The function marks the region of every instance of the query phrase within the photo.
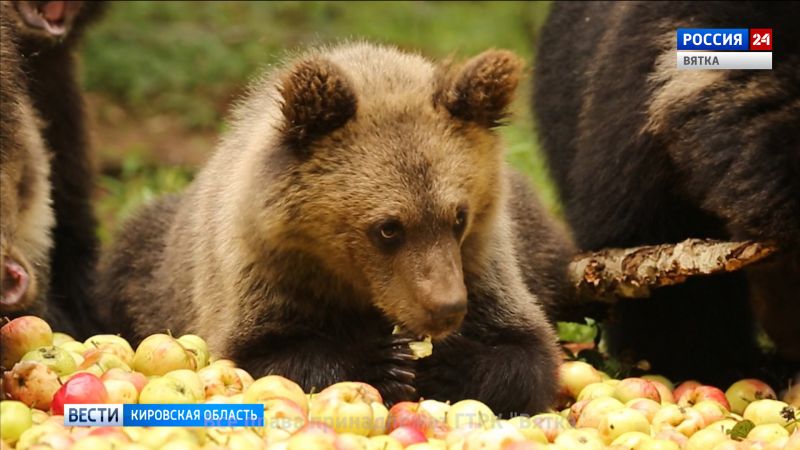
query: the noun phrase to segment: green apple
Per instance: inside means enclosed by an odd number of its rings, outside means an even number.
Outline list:
[[[681,450],[681,447],[675,442],[670,440],[662,439],[651,439],[644,442],[635,447],[635,450]],[[717,450],[715,446],[714,450]]]
[[[34,316],[24,316],[12,320],[4,325],[0,329],[0,348],[2,348],[2,352],[0,352],[0,366],[7,370],[12,367],[27,353],[38,348],[53,345],[53,333],[49,325],[43,320]]]
[[[68,341],[57,346],[62,349],[82,355],[89,349],[86,345],[81,342],[73,341]]]
[[[123,361],[120,357],[113,353],[108,353],[99,348],[89,348],[83,355],[85,361],[77,368],[84,371],[94,367],[100,370],[100,375],[114,368],[119,368],[129,372],[131,371],[130,366]]]
[[[524,416],[517,416],[508,420],[508,423],[517,428],[522,433],[526,440],[545,444],[549,443],[546,436],[544,432],[534,423],[530,417]]]
[[[8,442],[13,445],[25,431],[33,425],[31,409],[25,404],[19,401],[9,400],[0,401],[0,439]]]
[[[601,397],[590,401],[583,407],[575,425],[579,428],[597,428],[602,418],[610,412],[621,410],[625,408],[624,404],[615,398],[611,397]]]
[[[134,356],[133,365],[134,370],[142,373],[147,376],[156,375],[163,375],[171,371],[181,369],[189,369],[194,370],[196,362],[194,357],[177,340],[170,336],[165,334],[154,334],[144,339],[137,348]]]
[[[139,395],[139,402],[143,404],[188,404],[197,403],[200,399],[197,398],[191,388],[187,387],[183,381],[174,378],[162,377],[156,377],[151,379],[144,387]]]
[[[627,407],[636,410],[644,414],[648,421],[652,421],[653,417],[654,417],[656,412],[661,408],[661,404],[651,399],[645,398],[640,398],[629,401],[624,405]]]
[[[78,369],[73,358],[68,351],[58,347],[52,346],[38,348],[27,353],[22,357],[21,361],[32,361],[39,362],[49,367],[59,376],[66,375],[75,371]]]
[[[781,438],[789,436],[789,432],[781,425],[773,423],[765,424],[758,425],[751,429],[747,436],[747,439],[753,441],[759,441],[767,443],[771,443]]]
[[[127,380],[115,379],[102,380],[108,393],[108,403],[115,404],[133,404],[137,403],[139,394],[134,384]]]
[[[627,432],[637,431],[648,434],[650,433],[650,424],[644,414],[636,410],[630,408],[626,408],[621,410],[612,411],[606,416],[601,419],[598,427],[601,437],[606,444],[610,444],[614,439]]]
[[[743,418],[751,421],[756,425],[768,424],[773,423],[786,427],[787,431],[794,431],[797,422],[789,419],[787,412],[792,411],[792,407],[782,401],[767,399],[753,401],[744,409]]]
[[[498,421],[495,426],[488,429],[477,428],[467,435],[463,446],[463,450],[501,450],[511,445],[516,442],[523,442],[525,439],[521,432],[513,426]]]
[[[611,442],[611,447],[615,448],[634,449],[638,449],[648,442],[653,440],[650,435],[639,431],[629,431],[620,435]]]
[[[179,369],[167,373],[163,377],[172,378],[181,381],[195,399],[195,401],[202,401],[206,396],[203,381],[198,374],[199,373],[186,369]]]
[[[386,433],[386,430],[389,411],[383,403],[373,402],[370,405],[372,409],[373,425],[371,430],[368,436],[378,436]]]
[[[496,420],[494,412],[485,404],[476,400],[468,399],[459,401],[451,406],[446,415],[446,423],[451,429],[466,428],[482,428],[487,429],[493,426]]]
[[[370,442],[369,438],[364,436],[348,433],[344,433],[336,436],[335,446],[337,450],[369,450]]]
[[[142,434],[138,443],[146,446],[152,449],[158,449],[170,442],[184,442],[188,444],[199,444],[199,436],[197,432],[190,431],[188,428],[170,427],[152,427],[146,429]],[[202,429],[198,429],[202,434]]]
[[[85,346],[90,349],[95,348],[107,353],[115,355],[127,365],[129,366],[133,364],[134,351],[128,341],[117,335],[105,334],[103,335],[96,335],[89,338],[84,342]]]
[[[195,369],[201,369],[207,366],[210,358],[208,346],[205,340],[196,335],[188,334],[189,335],[184,335],[178,338],[179,341],[187,351],[189,351],[195,360]]]
[[[614,393],[615,387],[605,382],[597,382],[586,385],[580,392],[577,397],[577,401],[586,400],[592,400],[596,398],[607,397],[613,397]]]
[[[743,379],[734,383],[726,390],[725,395],[731,407],[731,412],[742,414],[747,406],[752,402],[756,400],[769,399],[775,400],[777,397],[774,390],[768,385],[762,381],[757,379]]]
[[[567,430],[559,434],[554,441],[555,444],[564,448],[579,450],[604,450],[605,446],[597,430],[595,429],[575,429],[573,430]]]
[[[67,334],[59,332],[53,332],[53,338],[52,345],[56,346],[60,346],[65,343],[70,342],[74,342],[75,340],[73,337]]]
[[[729,435],[717,429],[701,429],[688,438],[687,444],[684,450],[702,450],[713,449],[718,444],[727,440]]]
[[[685,436],[688,437],[704,427],[705,423],[701,413],[691,407],[684,407],[673,404],[669,404],[663,406],[655,415],[652,421],[652,425],[654,433],[658,433],[667,428],[673,428]]]
[[[395,439],[387,435],[382,435],[378,436],[374,436],[370,438],[370,445],[369,450],[403,450],[403,447],[401,443]]]
[[[228,396],[244,392],[246,389],[238,371],[236,370],[242,370],[223,365],[213,364],[203,368],[197,372],[203,383],[206,397],[210,397],[216,395],[224,395]]]
[[[573,399],[577,398],[583,388],[590,384],[602,382],[604,377],[591,365],[582,361],[568,361],[563,363],[559,367],[559,381],[561,386]]]
[[[309,406],[309,420],[324,423],[331,427],[338,433],[351,433],[367,437],[373,429],[374,421],[371,404],[373,400],[368,391],[363,390],[357,383],[344,382],[332,385],[322,391],[314,397]]]
[[[557,437],[563,432],[572,428],[565,418],[558,414],[548,413],[534,415],[531,419],[536,426],[542,430],[549,442],[554,442]]]
[[[299,385],[288,379],[277,375],[270,375],[258,379],[244,392],[244,403],[259,403],[274,398],[285,398],[295,403],[307,414],[309,409],[308,398]]]

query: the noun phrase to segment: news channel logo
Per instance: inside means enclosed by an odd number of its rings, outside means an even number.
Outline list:
[[[170,427],[264,427],[264,406],[260,404],[66,404],[64,411],[64,426],[92,426],[103,427],[107,426]]]
[[[772,61],[773,33],[771,28],[742,28],[720,29],[688,28],[678,28],[677,33],[677,68],[684,70],[728,70],[732,69],[751,70],[772,70]]]

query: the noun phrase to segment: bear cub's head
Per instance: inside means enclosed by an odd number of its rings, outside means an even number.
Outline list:
[[[459,66],[447,64],[436,65],[420,57],[388,48],[358,44],[304,56],[279,75],[277,83],[281,120],[277,131],[281,157],[290,170],[282,170],[285,183],[279,200],[289,213],[287,241],[314,255],[325,267],[397,323],[416,333],[442,337],[459,327],[468,309],[464,270],[489,244],[496,210],[502,194],[503,156],[495,128],[504,117],[521,75],[521,60],[508,51],[490,50]]]

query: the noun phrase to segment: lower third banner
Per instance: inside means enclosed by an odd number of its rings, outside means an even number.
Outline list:
[[[136,426],[161,427],[168,426],[191,427],[259,427],[264,425],[264,413],[263,404],[101,404],[66,404],[64,411],[64,426]]]

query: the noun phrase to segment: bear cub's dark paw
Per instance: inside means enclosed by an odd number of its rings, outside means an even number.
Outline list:
[[[410,336],[397,334],[392,334],[380,340],[367,367],[368,377],[366,381],[376,387],[380,392],[385,403],[389,405],[402,401],[411,401],[419,398],[414,382],[416,375],[416,364],[414,356],[408,344],[416,339]]]

